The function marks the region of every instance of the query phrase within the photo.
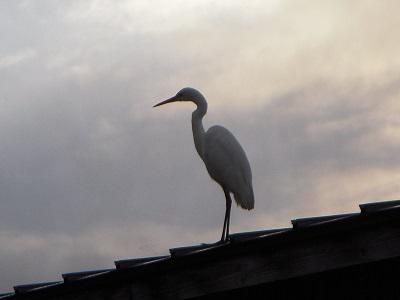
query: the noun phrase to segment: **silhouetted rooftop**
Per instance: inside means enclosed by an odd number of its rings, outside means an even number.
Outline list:
[[[205,244],[169,249],[169,255],[164,256],[128,259],[116,261],[114,269],[93,270],[62,274],[62,280],[43,283],[27,284],[14,286],[14,292],[0,294],[0,299],[56,299],[63,295],[63,300],[79,298],[80,292],[92,299],[104,299],[99,294],[106,293],[108,299],[153,299],[164,298],[169,299],[204,298],[221,293],[231,293],[233,289],[251,296],[251,287],[271,290],[273,284],[278,285],[284,282],[290,283],[297,278],[302,282],[310,277],[316,282],[322,278],[337,276],[344,278],[341,270],[353,270],[345,272],[376,272],[376,262],[386,262],[385,271],[389,268],[391,260],[400,261],[400,200],[360,204],[360,213],[355,213],[296,219],[292,221],[292,228],[286,228],[231,234],[229,242],[224,244]],[[363,265],[371,266],[374,271],[358,270]],[[326,273],[331,275],[317,275]]]

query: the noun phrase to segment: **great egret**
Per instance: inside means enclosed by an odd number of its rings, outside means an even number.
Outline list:
[[[226,200],[226,208],[222,234],[221,242],[225,242],[228,240],[229,232],[230,215],[232,199],[229,193],[232,193],[237,204],[244,209],[250,210],[254,208],[254,197],[252,185],[252,177],[250,165],[243,149],[232,133],[222,126],[213,126],[206,131],[203,129],[202,119],[207,111],[207,103],[203,95],[195,89],[187,87],[182,89],[174,96],[153,106],[155,107],[169,103],[181,101],[189,101],[195,103],[197,108],[192,114],[192,129],[195,147],[199,155],[205,164],[209,174],[222,188],[224,192]]]

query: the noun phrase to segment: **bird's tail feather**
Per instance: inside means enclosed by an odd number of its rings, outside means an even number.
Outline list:
[[[250,188],[247,192],[239,194],[240,193],[235,193],[234,196],[235,201],[241,208],[245,209],[250,210],[254,208],[254,194],[252,189]]]

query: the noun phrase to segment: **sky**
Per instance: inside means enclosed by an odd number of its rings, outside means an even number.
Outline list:
[[[181,88],[191,86],[201,91],[208,100],[208,112],[204,120],[204,127],[220,124],[228,128],[242,144],[252,167],[256,209],[249,212],[232,206],[231,233],[291,226],[290,219],[360,211],[357,204],[400,198],[400,38],[399,1],[335,0],[202,1],[186,0],[121,0],[53,1],[13,0],[0,3],[0,293],[12,290],[13,285],[60,280],[62,273],[114,267],[114,260],[167,254],[170,248],[217,241],[220,237],[225,209],[224,193],[210,178],[194,147],[190,122],[195,105],[187,103],[172,104],[154,109],[152,105],[172,96]]]

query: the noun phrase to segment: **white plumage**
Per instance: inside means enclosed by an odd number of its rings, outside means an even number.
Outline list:
[[[249,210],[254,209],[254,199],[252,187],[252,176],[250,166],[245,153],[243,149],[232,133],[222,126],[216,125],[208,129],[205,135],[205,145],[202,158],[211,177],[222,186],[226,187],[234,196],[236,203],[243,208]]]
[[[197,108],[192,114],[192,128],[195,147],[199,155],[204,162],[210,176],[218,183],[219,183],[224,191],[226,200],[226,209],[222,234],[221,242],[228,241],[229,231],[231,200],[230,193],[232,193],[237,204],[244,209],[250,210],[254,208],[254,197],[252,185],[252,176],[249,162],[243,149],[232,133],[222,126],[213,126],[206,131],[204,131],[202,120],[207,111],[207,103],[203,95],[198,91],[192,88],[184,88],[173,97],[157,104],[154,107],[173,102],[182,101],[190,101],[196,104]]]

